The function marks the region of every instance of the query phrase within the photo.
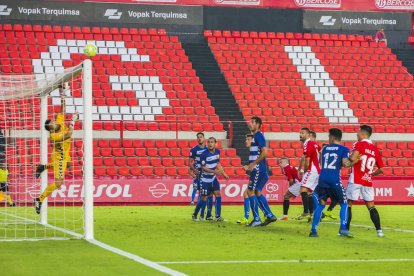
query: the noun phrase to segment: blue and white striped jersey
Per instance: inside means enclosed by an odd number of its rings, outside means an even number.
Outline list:
[[[254,136],[250,147],[249,163],[253,162],[259,157],[261,153],[261,149],[266,146],[266,141],[264,136],[262,132],[258,131]],[[268,173],[267,167],[266,158],[258,163],[253,170],[253,171],[257,171],[257,170],[261,173]]]
[[[200,158],[201,160],[201,164],[202,166],[206,166],[208,169],[215,170],[220,160],[220,151],[216,148],[212,154],[207,148],[202,154]],[[215,180],[216,176],[214,173],[208,173],[203,171],[201,177],[201,181],[207,183],[211,183]]]
[[[190,158],[194,159],[195,160],[194,167],[196,169],[201,173],[202,172],[201,167],[201,162],[200,158],[201,154],[208,148],[205,146],[201,148],[199,145],[197,145],[191,149],[190,152]]]

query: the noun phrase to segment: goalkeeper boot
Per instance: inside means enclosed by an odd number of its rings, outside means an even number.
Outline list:
[[[46,169],[46,165],[44,165],[40,164],[42,165],[38,165],[36,171],[36,178],[39,178],[42,172]]]
[[[285,221],[289,220],[287,215],[284,215],[277,220],[285,220]]]
[[[247,220],[244,216],[242,219],[238,220],[237,219],[237,224],[240,224],[245,225],[249,224],[248,218]]]
[[[42,203],[41,203],[39,198],[36,198],[34,202],[35,204],[35,209],[37,214],[40,214],[41,207]]]

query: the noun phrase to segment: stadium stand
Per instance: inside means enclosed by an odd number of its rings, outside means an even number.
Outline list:
[[[298,131],[301,125],[307,123],[312,125],[317,122],[319,126],[315,131],[326,131],[332,123],[355,124],[355,126],[346,126],[345,131],[350,132],[357,128],[357,123],[367,123],[373,126],[375,132],[414,132],[413,124],[414,120],[412,98],[414,94],[414,80],[389,48],[371,41],[366,41],[366,37],[353,35],[273,33],[255,32],[205,31],[205,35],[246,119],[250,118],[253,114],[265,117],[265,121],[270,123],[268,131],[283,132]]]
[[[254,115],[263,116],[266,123],[263,130],[273,132],[298,132],[303,125],[311,125],[315,132],[326,132],[330,127],[339,125],[346,132],[356,132],[359,124],[366,123],[372,125],[376,133],[414,133],[414,106],[412,102],[414,91],[413,78],[402,65],[390,49],[381,44],[372,42],[372,38],[359,35],[311,34],[206,30],[204,35],[208,42],[239,106],[247,120]],[[382,152],[387,165],[384,175],[413,175],[412,142],[376,142]],[[270,141],[270,155],[269,162],[274,174],[280,174],[280,168],[273,168],[277,165],[274,158],[284,156],[291,157],[294,165],[298,165],[297,158],[303,153],[299,142],[289,141]],[[352,143],[346,142],[347,147],[352,148]]]
[[[264,118],[264,132],[298,132],[302,125],[312,125],[315,132],[324,132],[333,125],[342,124],[345,132],[355,132],[359,123],[368,123],[374,126],[374,132],[389,133],[414,133],[414,122],[412,98],[414,94],[414,81],[389,48],[377,44],[362,36],[327,34],[309,34],[223,31],[205,31],[205,35],[246,120],[255,114]],[[0,26],[0,59],[2,74],[45,73],[76,65],[83,59],[82,48],[88,40],[94,40],[98,47],[98,55],[94,57],[94,118],[93,129],[99,131],[153,132],[162,131],[190,132],[205,131],[225,134],[224,129],[177,37],[167,35],[164,29],[151,29],[5,24]],[[187,163],[189,148],[194,145],[187,139],[134,140],[129,137],[124,139],[94,139],[94,163],[96,176],[164,176],[176,176],[187,175]],[[386,175],[414,175],[413,142],[377,142],[387,162]],[[10,154],[14,173],[33,173],[33,164],[39,163],[38,157],[29,157],[38,141],[16,139],[15,146],[7,149]],[[282,173],[277,166],[277,157],[290,156],[295,166],[302,151],[299,141],[270,141],[269,165],[274,176]],[[32,112],[39,116],[39,99],[16,101],[15,105],[8,106],[7,113],[19,112],[28,114],[27,121],[13,122],[13,127],[24,129],[39,129],[40,122],[32,122]],[[235,149],[221,146],[223,154],[223,164],[228,175],[245,175]],[[73,174],[81,173],[82,141],[75,141],[72,148]],[[81,110],[80,95],[75,88],[72,100],[68,98],[67,109],[68,114]],[[58,99],[51,97],[49,113],[59,110]]]
[[[223,128],[195,73],[176,36],[167,36],[164,29],[148,29],[92,27],[5,24],[0,26],[1,37],[0,42],[1,73],[32,73],[39,74],[57,72],[63,69],[80,63],[85,57],[82,52],[87,40],[94,40],[98,48],[98,55],[94,57],[94,75],[93,92],[95,106],[93,111],[96,129],[115,130],[115,124],[111,122],[99,124],[99,121],[116,121],[123,120],[152,121],[150,128],[163,128],[167,130],[188,130],[199,129],[198,125],[191,122],[210,122],[207,127],[221,132]],[[67,103],[67,114],[81,110],[81,94],[76,94]],[[133,124],[128,122],[128,128],[135,128]],[[186,123],[176,125],[177,121]],[[48,111],[53,111],[52,104]],[[58,103],[57,98],[53,104]]]

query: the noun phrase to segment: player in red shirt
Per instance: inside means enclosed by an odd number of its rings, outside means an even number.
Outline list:
[[[377,234],[380,238],[384,236],[381,227],[379,214],[374,204],[374,191],[372,177],[381,174],[384,166],[381,155],[377,147],[369,139],[372,133],[372,128],[367,125],[362,125],[357,135],[358,141],[353,145],[352,153],[349,158],[352,169],[351,175],[350,175],[346,191],[346,195],[348,199],[348,212],[349,216],[347,225],[348,231],[352,217],[351,209],[353,202],[361,197],[364,201],[370,213],[371,220],[374,224],[377,231]],[[375,166],[378,168],[374,171]]]
[[[279,159],[279,165],[282,169],[283,174],[285,175],[289,183],[289,187],[285,194],[284,193],[283,212],[283,217],[280,218],[280,220],[288,220],[288,211],[290,203],[290,198],[294,199],[295,198],[300,194],[300,190],[301,182],[298,176],[298,173],[295,167],[294,167],[289,164],[289,159],[285,157],[283,157]]]
[[[310,139],[310,130],[307,128],[302,128],[300,132],[300,141],[303,142],[303,154],[304,156],[301,163],[299,173],[299,178],[302,178],[301,183],[301,187],[300,192],[302,199],[304,210],[302,214],[296,217],[296,219],[300,220],[307,217],[309,222],[313,213],[314,200],[312,196],[311,196],[318,183],[320,171],[319,157],[318,146],[315,142]]]

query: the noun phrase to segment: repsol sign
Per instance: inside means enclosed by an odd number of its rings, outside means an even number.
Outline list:
[[[356,12],[334,11],[319,11],[303,10],[303,29],[324,29],[347,30],[359,31],[370,30],[374,31],[383,28],[386,30],[411,30],[411,13],[373,12]]]

